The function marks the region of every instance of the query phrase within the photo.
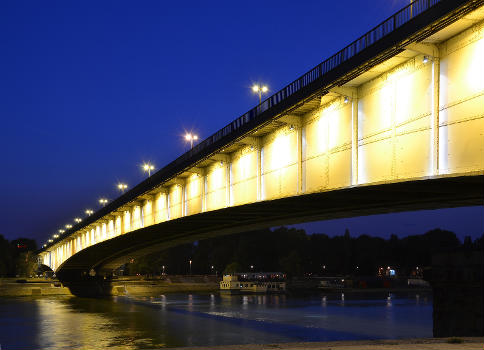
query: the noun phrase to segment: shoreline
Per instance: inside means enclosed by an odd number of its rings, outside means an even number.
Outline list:
[[[220,291],[219,287],[219,283],[211,280],[200,280],[200,278],[184,278],[179,277],[171,279],[164,280],[133,278],[123,278],[112,280],[112,296],[120,296],[124,295],[139,296],[151,296],[168,293],[216,293]],[[40,296],[63,295],[73,296],[67,287],[65,287],[57,280],[48,280],[41,278],[2,278],[0,281],[0,297],[33,296],[40,297]],[[432,289],[418,288],[351,288],[339,290],[329,290],[309,288],[310,289],[297,289],[288,289],[285,295],[320,294],[338,294],[381,293],[403,293],[408,292],[421,293],[432,292]],[[24,282],[16,282],[20,280]]]
[[[477,350],[482,350],[484,343],[484,337],[454,337],[450,338],[422,338],[406,339],[364,340],[336,341],[324,342],[306,342],[284,343],[253,344],[231,345],[201,346],[196,346],[169,348],[165,349],[180,350],[271,350],[275,349],[290,350],[386,350],[408,350],[412,349],[443,350],[456,350],[460,349]]]

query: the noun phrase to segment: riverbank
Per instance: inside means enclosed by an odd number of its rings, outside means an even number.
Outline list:
[[[12,297],[35,296],[35,297],[42,296],[67,295],[72,295],[68,288],[64,287],[61,283],[55,280],[40,278],[18,279],[20,278],[2,278],[0,281],[0,297]]]
[[[189,276],[173,275],[160,279],[147,279],[132,277],[124,277],[113,280],[113,295],[153,296],[168,293],[206,293],[219,291],[219,279],[214,276]]]
[[[152,296],[170,293],[215,293],[219,291],[219,278],[215,276],[199,275],[188,276],[184,275],[171,275],[160,278],[147,279],[141,276],[133,276],[119,277],[112,280],[112,295],[117,296],[125,295],[140,296]],[[0,297],[5,296],[31,296],[54,295],[72,295],[68,288],[64,287],[60,282],[54,279],[36,278],[4,278],[0,280]],[[431,290],[426,288],[368,288],[364,289],[356,288],[347,288],[339,290],[327,290],[315,288],[292,288],[289,284],[287,293],[290,294],[294,293],[298,294],[311,293],[343,293],[362,294],[384,292],[388,293],[405,292],[431,292]]]
[[[410,350],[414,349],[439,350],[459,350],[463,349],[470,350],[483,350],[484,338],[477,338],[463,337],[461,338],[434,338],[412,339],[386,340],[354,341],[315,342],[288,343],[266,344],[254,344],[214,346],[169,348],[169,349],[192,350],[251,350],[271,350],[275,349],[288,350]]]
[[[220,288],[217,280],[208,276],[172,276],[162,279],[146,279],[134,276],[115,279],[112,282],[112,295],[150,296],[168,293],[202,293],[217,292]],[[64,287],[58,280],[39,278],[30,278],[26,279],[18,278],[2,278],[0,281],[0,297],[12,297],[33,296],[72,295],[67,287]]]

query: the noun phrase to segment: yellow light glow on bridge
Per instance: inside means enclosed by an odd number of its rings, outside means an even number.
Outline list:
[[[481,39],[477,42],[472,50],[472,52],[469,56],[469,61],[467,65],[466,81],[470,89],[474,92],[478,92],[484,90],[484,39],[482,38],[484,31],[481,34]]]

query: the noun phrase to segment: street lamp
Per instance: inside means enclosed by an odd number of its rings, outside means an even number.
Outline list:
[[[128,185],[124,183],[118,183],[117,187],[118,187],[119,190],[123,193],[125,192],[128,187]]]
[[[107,203],[108,205],[108,200],[105,198],[101,198],[99,201],[99,205],[100,204],[104,207]]]
[[[65,225],[66,229],[68,229],[72,228],[72,225],[71,224],[67,224]]]
[[[189,260],[190,274],[191,276],[192,272],[192,260]]]
[[[79,223],[83,220],[81,218],[77,217],[73,220],[77,223]]]
[[[261,104],[262,94],[268,92],[268,87],[265,85],[254,84],[252,87],[252,90],[253,92],[258,94],[259,96],[259,105]]]
[[[59,229],[58,232],[62,234],[63,233],[66,231],[62,229]]]
[[[148,177],[152,176],[151,175],[151,171],[155,169],[154,167],[155,166],[150,163],[144,163],[142,167],[145,172],[148,172]]]
[[[185,140],[188,142],[190,142],[190,147],[193,148],[193,142],[197,140],[198,140],[198,135],[197,135],[190,133],[186,133],[185,136]]]
[[[165,275],[165,265],[163,265],[162,268],[162,275]]]
[[[88,216],[93,214],[94,212],[94,211],[90,209],[86,209],[88,210],[85,210],[85,214],[88,215]]]

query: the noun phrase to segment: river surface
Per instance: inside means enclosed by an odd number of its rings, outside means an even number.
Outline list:
[[[223,295],[216,294],[168,294],[149,298],[119,297],[108,299],[86,299],[73,297],[9,298],[0,298],[0,350],[25,349],[148,349],[167,347],[287,342],[432,337],[432,302],[430,294],[405,293],[399,294],[380,293],[366,294],[317,294],[309,296],[271,295]]]

